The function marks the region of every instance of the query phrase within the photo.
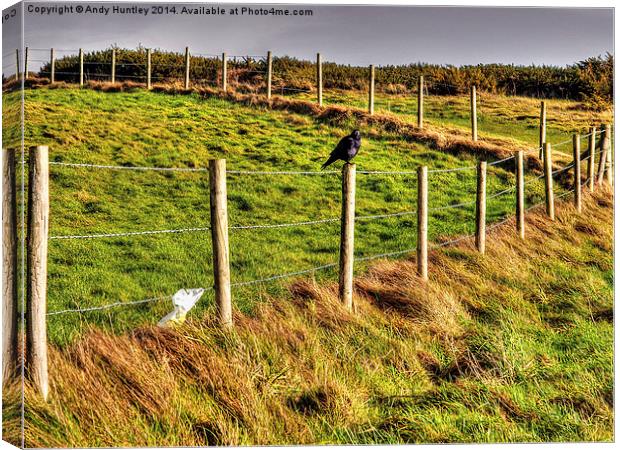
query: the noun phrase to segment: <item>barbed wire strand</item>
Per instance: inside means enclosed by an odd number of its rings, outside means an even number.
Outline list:
[[[504,195],[513,191],[516,189],[516,186],[513,186],[508,188],[494,194],[487,196],[486,199],[488,200]]]
[[[446,205],[444,206],[429,208],[428,210],[429,212],[433,211],[437,211],[455,208],[459,208],[475,204],[476,203],[475,199],[474,201],[462,202],[462,203]]]
[[[176,234],[180,233],[209,231],[211,227],[193,227],[191,228],[170,229],[162,230],[150,230],[130,232],[125,232],[105,233],[86,235],[57,235],[51,236],[47,239],[54,240],[67,240],[86,239],[109,238],[147,235],[168,234]],[[309,226],[318,224],[340,222],[341,218],[327,218],[318,220],[294,222],[278,224],[237,225],[229,226],[228,230],[271,229],[304,226]],[[355,221],[364,220],[370,220],[404,216],[417,214],[417,211],[403,211],[403,212],[383,214],[381,215],[364,215],[355,217]]]
[[[52,165],[68,167],[93,168],[101,169],[120,170],[152,171],[162,171],[195,172],[207,172],[209,168],[186,168],[164,167],[135,166],[102,165],[86,163],[69,163],[54,161],[50,161],[49,164]]]
[[[238,170],[227,170],[227,174],[238,175],[325,175],[340,174],[340,171],[260,171]]]
[[[129,302],[117,302],[110,304],[99,306],[86,308],[70,309],[48,312],[47,315],[57,315],[76,312],[81,313],[135,305],[149,303],[163,300],[171,298],[171,296],[164,296]],[[339,264],[331,263],[293,272],[285,273],[251,281],[231,283],[231,287],[242,287],[305,274],[336,267]],[[355,258],[355,262],[360,262],[400,255],[417,251],[417,247],[399,251],[383,253],[365,257],[361,257]],[[445,247],[474,237],[474,234],[467,234],[451,240],[431,245],[430,249]],[[513,216],[509,216],[487,227],[488,230],[495,228],[513,219]],[[542,205],[543,201],[526,208],[526,212]],[[574,192],[574,188],[562,194],[556,197],[561,198]],[[213,287],[209,287],[206,289],[213,289]],[[589,181],[586,179],[583,184]]]
[[[159,301],[172,298],[170,296],[165,296],[161,297],[156,297],[142,300],[126,302],[117,302],[105,305],[93,307],[72,309],[68,309],[56,311],[47,312],[46,315],[50,316],[76,312],[81,313],[85,312],[98,311],[104,310],[117,307],[122,307],[148,303]]]
[[[472,170],[476,169],[476,166],[464,166],[460,167],[447,169],[429,169],[428,172],[431,173],[445,173],[461,171]]]
[[[404,216],[413,215],[417,214],[417,210],[415,211],[406,211],[395,213],[390,213],[378,215],[373,215],[361,216],[355,217],[355,221],[364,220],[382,219],[384,218],[399,217]]]
[[[515,156],[513,155],[508,157],[507,157],[503,159],[489,163],[488,165],[491,166],[497,165],[515,158]]]
[[[570,163],[569,165],[559,168],[551,172],[552,176],[566,171],[574,167],[574,163]]]
[[[55,161],[50,161],[49,164],[58,166],[92,168],[116,170],[157,171],[201,172],[205,172],[209,170],[208,168],[191,168],[169,167],[131,166],[103,165],[87,163],[71,163]],[[341,173],[338,171],[262,171],[240,170],[228,170],[226,174],[237,175],[313,175],[336,174]],[[386,175],[412,175],[417,174],[417,171],[373,171],[361,170],[356,172],[360,174],[371,175],[379,174]],[[440,169],[430,169],[428,173],[445,173],[470,170],[476,169],[476,166],[461,166],[463,167]],[[489,164],[496,165],[514,158],[514,155]],[[130,78],[135,76],[126,76]]]
[[[262,229],[280,228],[312,225],[325,223],[336,222],[342,220],[339,218],[330,218],[326,219],[322,219],[311,221],[294,222],[290,223],[276,224],[252,225],[246,225],[230,226],[229,229],[234,230]]]
[[[49,240],[65,240],[108,238],[145,235],[168,234],[191,232],[207,231],[211,229],[210,227],[197,227],[195,228],[172,229],[164,230],[152,230],[131,232],[106,233],[87,235],[63,235],[49,236]]]
[[[430,246],[431,249],[435,248],[439,248],[454,244],[455,243],[460,242],[464,240],[470,239],[476,235],[472,233],[472,234],[465,235],[454,239],[436,244]]]
[[[271,281],[278,279],[296,276],[320,270],[324,270],[330,268],[335,267],[339,264],[333,263],[315,267],[295,272],[292,272],[276,275],[270,277],[244,282],[231,283],[231,287],[238,287],[247,286],[260,283]]]

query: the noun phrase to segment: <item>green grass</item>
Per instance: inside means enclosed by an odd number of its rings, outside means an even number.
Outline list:
[[[107,446],[240,444],[570,441],[612,440],[613,432],[613,264],[610,203],[604,192],[588,199],[581,217],[566,205],[554,224],[539,218],[527,223],[527,241],[521,242],[510,231],[490,239],[486,256],[465,245],[433,254],[430,284],[420,284],[412,261],[380,262],[365,277],[366,263],[356,264],[358,291],[356,314],[349,315],[333,304],[335,271],[304,275],[322,280],[290,293],[280,281],[233,289],[234,305],[245,313],[229,335],[213,325],[213,295],[207,292],[185,326],[171,331],[137,327],[154,323],[171,309],[169,300],[99,312],[49,316],[48,325],[53,392],[49,403],[41,403],[27,388],[27,446]],[[229,170],[317,170],[333,146],[355,123],[332,124],[299,114],[248,107],[221,100],[143,92],[107,93],[74,89],[26,90],[25,145],[49,145],[51,161],[163,167],[206,167],[210,158],[226,158]],[[49,242],[48,309],[53,311],[168,295],[183,287],[210,286],[212,279],[210,232]],[[207,226],[209,222],[208,174],[98,170],[52,165],[50,235],[88,234]],[[282,223],[337,217],[340,211],[340,175],[315,176],[228,175],[229,225]],[[338,222],[304,227],[258,230],[230,230],[233,282],[242,282],[338,261]],[[447,154],[375,129],[361,129],[364,139],[357,170],[414,170],[423,163],[434,169],[476,165],[474,156]],[[357,174],[357,216],[415,210],[416,176],[385,176]],[[356,256],[361,257],[415,248],[415,215],[356,223]],[[474,200],[476,184],[475,171],[430,174],[430,208]],[[431,241],[474,231],[474,212],[472,206],[431,212]],[[513,173],[491,166],[488,178],[489,196],[514,185]],[[512,193],[488,201],[489,222],[514,213]],[[5,430],[13,437],[18,411],[5,398]],[[542,183],[527,184],[527,205],[542,200]],[[91,328],[114,331],[119,337],[96,332],[72,345],[68,344]],[[15,146],[16,131],[10,129],[3,137],[6,145]],[[4,96],[5,106],[14,107],[18,93]]]
[[[522,97],[509,97],[478,93],[477,113],[478,119],[478,133],[480,138],[509,138],[526,148],[539,148],[539,132],[540,100]],[[573,132],[587,133],[590,126],[597,126],[602,123],[611,122],[611,111],[600,113],[583,110],[578,102],[567,100],[547,100],[547,140],[553,144],[570,140]],[[449,96],[426,95],[424,105],[424,123],[444,129],[454,128],[470,132],[471,127],[469,95]],[[377,92],[375,96],[375,111],[392,113],[412,123],[417,123],[417,94],[406,95]],[[368,109],[368,93],[359,91],[325,90],[323,96],[325,105],[334,104]],[[311,101],[315,101],[316,93],[285,92],[287,96]],[[558,146],[558,150],[571,153],[571,143]]]
[[[210,158],[226,158],[229,170],[317,170],[341,135],[354,126],[353,122],[339,129],[297,114],[254,109],[215,99],[201,100],[194,96],[174,96],[144,92],[126,93],[103,93],[86,90],[39,89],[26,91],[26,145],[50,145],[50,161],[122,165],[177,167],[206,167]],[[49,311],[81,308],[168,295],[183,287],[204,287],[212,285],[211,245],[209,232],[185,233],[82,240],[49,240]],[[50,196],[51,206],[50,235],[82,235],[209,226],[208,174],[99,170],[52,166]],[[338,174],[319,176],[228,175],[230,226],[281,223],[339,217],[340,205],[340,178]],[[337,262],[340,225],[336,222],[303,227],[260,230],[230,230],[232,282],[244,282]],[[437,169],[476,164],[474,158],[450,156],[388,134],[364,139],[362,150],[356,161],[360,170],[415,170],[421,163]],[[117,330],[127,330],[144,321],[154,322],[170,308],[169,302],[163,301],[134,307],[87,313],[50,316],[50,341],[65,343],[93,323]],[[359,175],[356,210],[358,216],[416,210],[416,176]],[[360,220],[356,227],[356,255],[361,257],[416,248],[415,215],[377,220]],[[430,174],[430,208],[472,201],[475,197],[475,170],[463,172]],[[430,239],[473,232],[474,212],[473,206],[432,212],[430,220]],[[283,293],[280,283],[274,282],[235,289],[235,306],[247,312],[263,293]],[[488,194],[498,192],[514,184],[514,175],[493,167],[489,177]],[[494,220],[512,212],[513,196],[509,194],[489,201],[489,220]],[[529,193],[531,202],[540,201],[542,188],[537,182]],[[212,295],[208,292],[195,313],[212,306]],[[316,272],[317,277],[334,277],[333,271]]]
[[[229,170],[317,170],[339,138],[357,125],[351,122],[336,127],[300,114],[262,110],[215,99],[201,99],[193,95],[175,96],[138,91],[131,93],[107,93],[75,89],[39,89],[25,91],[25,145],[50,145],[50,161],[122,165],[174,167],[206,167],[210,158],[226,158]],[[73,240],[52,239],[49,246],[48,311],[92,307],[170,295],[180,288],[212,286],[211,239],[209,231],[129,237]],[[52,166],[50,236],[77,235],[201,227],[209,225],[208,175],[204,173],[137,172]],[[228,175],[230,226],[286,223],[338,217],[340,210],[340,176],[336,174],[322,176]],[[230,230],[232,282],[245,282],[338,262],[339,224],[334,222],[304,227],[252,230]],[[452,156],[400,138],[396,135],[361,129],[365,141],[356,162],[360,170],[414,170],[421,164],[437,169],[476,165],[473,156]],[[154,323],[171,308],[167,300],[89,313],[50,315],[50,341],[63,345],[94,324],[122,332],[144,322]],[[417,194],[415,175],[358,175],[357,216],[414,211]],[[375,220],[359,220],[356,226],[356,256],[362,258],[416,247],[415,215]],[[475,200],[476,174],[472,171],[429,174],[430,209]],[[473,204],[465,207],[430,211],[430,240],[474,232]],[[264,294],[286,295],[279,281],[234,288],[235,306],[247,313]],[[492,166],[488,179],[488,196],[514,185],[514,174]],[[488,200],[488,220],[493,221],[513,212],[513,193]],[[542,200],[542,184],[538,181],[528,186],[527,197],[530,204]],[[212,293],[207,291],[194,314],[213,308]],[[336,277],[333,269],[315,272],[318,279]],[[16,94],[5,95],[6,102],[15,101]],[[365,265],[359,262],[355,270],[363,272]]]

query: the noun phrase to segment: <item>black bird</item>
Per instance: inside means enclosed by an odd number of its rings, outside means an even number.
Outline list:
[[[357,155],[361,145],[361,135],[359,131],[355,130],[349,135],[341,139],[339,143],[331,153],[327,161],[321,167],[322,170],[338,160],[342,160],[348,163]]]

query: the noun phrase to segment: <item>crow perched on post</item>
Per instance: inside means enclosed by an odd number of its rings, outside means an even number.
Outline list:
[[[322,170],[338,160],[342,160],[348,163],[357,155],[361,145],[361,136],[359,131],[355,130],[349,135],[341,139],[339,143],[331,153],[327,161],[321,167]]]

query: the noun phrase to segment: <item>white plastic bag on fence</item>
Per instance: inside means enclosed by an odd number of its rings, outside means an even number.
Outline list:
[[[158,326],[163,327],[171,326],[175,324],[184,323],[187,312],[193,308],[193,307],[201,297],[205,290],[202,288],[197,288],[195,289],[182,289],[178,291],[172,296],[172,300],[174,308],[169,314],[164,317],[158,322]]]

